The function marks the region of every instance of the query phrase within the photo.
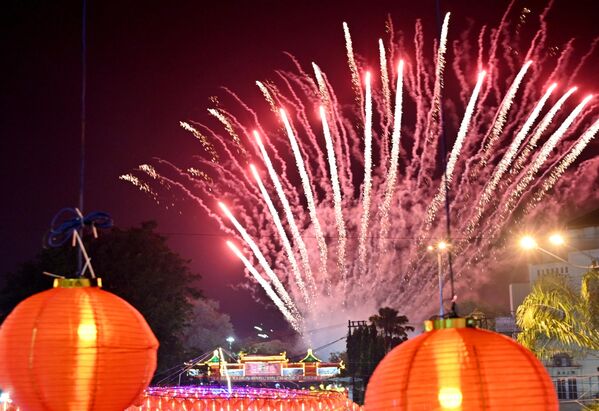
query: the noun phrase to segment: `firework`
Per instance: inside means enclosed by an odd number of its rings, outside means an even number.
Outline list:
[[[453,267],[460,294],[490,280],[490,261],[509,260],[502,242],[514,223],[525,224],[537,211],[536,204],[549,194],[559,180],[569,181],[573,191],[576,161],[598,132],[597,105],[589,96],[573,107],[567,103],[575,88],[558,83],[570,73],[582,73],[583,61],[574,61],[567,46],[557,56],[546,52],[546,10],[528,38],[511,36],[509,9],[494,29],[482,28],[469,48],[454,40],[465,36],[453,33],[446,14],[437,47],[426,48],[422,23],[417,21],[412,38],[401,32],[372,45],[379,50],[378,72],[368,71],[354,51],[348,24],[342,23],[349,73],[338,83],[352,91],[351,105],[340,101],[331,80],[321,66],[311,62],[311,74],[293,57],[294,71],[277,71],[277,81],[256,81],[264,106],[253,109],[227,89],[228,96],[252,121],[241,120],[232,109],[210,108],[209,113],[220,122],[222,129],[180,123],[198,139],[207,154],[197,165],[180,168],[159,160],[160,168],[143,168],[122,178],[157,197],[156,182],[189,196],[220,223],[227,236],[235,237],[243,249],[227,244],[242,261],[250,278],[258,283],[294,328],[302,333],[307,323],[328,326],[346,322],[348,318],[363,319],[383,304],[394,306],[418,319],[434,312],[432,298],[437,270],[423,245],[448,236],[445,213],[438,212],[446,200],[454,246]],[[560,200],[578,201],[567,191],[553,193],[545,208],[556,219]],[[447,153],[442,151],[442,135],[448,139]],[[595,157],[585,162],[590,167],[598,167]],[[445,87],[450,80],[461,87]]]

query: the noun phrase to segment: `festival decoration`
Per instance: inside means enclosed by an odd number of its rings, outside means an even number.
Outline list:
[[[350,400],[342,393],[334,391],[316,391],[285,389],[278,389],[247,387],[233,387],[232,391],[222,387],[202,386],[192,387],[153,387],[148,389],[136,404],[126,409],[126,411],[184,410],[205,411],[221,410],[234,411],[319,411],[323,410],[338,411],[357,411],[362,408]]]
[[[558,411],[558,401],[550,378],[543,366],[532,353],[513,340],[500,334],[476,328],[466,327],[466,320],[462,318],[426,321],[427,332],[400,345],[390,352],[377,367],[367,387],[364,407],[366,411],[420,410],[467,411],[485,410],[490,411]]]
[[[34,295],[20,303],[7,318],[0,329],[0,388],[9,392],[15,403],[26,410],[79,411],[120,411],[126,408],[140,395],[150,382],[156,366],[157,341],[141,314],[121,298],[100,289],[100,280],[80,279],[56,279],[54,288]]]
[[[85,262],[78,272],[79,278],[65,278],[55,274],[44,273],[55,277],[54,288],[36,294],[19,303],[0,327],[0,389],[9,394],[13,402],[13,408],[30,411],[122,411],[137,400],[148,385],[155,371],[158,342],[142,315],[122,298],[101,289],[101,279],[96,277],[79,233],[87,226],[91,226],[95,236],[95,227],[109,227],[112,222],[106,213],[93,213],[85,217],[78,209],[62,209],[53,221],[48,241],[51,246],[59,246],[71,238],[78,245]],[[59,219],[71,212],[76,216],[58,224]],[[85,278],[87,272],[91,278]]]
[[[227,89],[208,108],[209,119],[180,123],[198,141],[199,155],[181,164],[157,158],[120,177],[156,201],[172,203],[184,196],[219,223],[230,249],[243,264],[249,281],[262,288],[292,327],[302,334],[315,323],[330,330],[304,339],[315,346],[331,342],[347,318],[365,318],[382,303],[401,308],[410,319],[418,318],[435,304],[431,291],[438,288],[436,260],[424,257],[427,243],[443,239],[451,241],[451,270],[456,271],[456,293],[479,288],[512,261],[511,250],[500,240],[516,225],[548,225],[561,216],[564,203],[579,207],[598,198],[593,178],[599,159],[580,156],[599,131],[597,97],[589,97],[592,45],[551,44],[547,18],[551,8],[533,10],[526,21],[512,5],[495,22],[474,22],[463,33],[458,29],[464,16],[446,14],[436,43],[421,20],[399,30],[389,18],[383,39],[361,36],[359,44],[372,44],[363,50],[368,57],[378,52],[378,60],[359,55],[347,23],[342,26],[349,71],[290,56],[290,69],[282,68],[255,85],[263,100]]]

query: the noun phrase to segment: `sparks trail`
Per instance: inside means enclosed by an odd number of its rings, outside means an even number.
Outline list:
[[[231,90],[226,91],[236,109],[211,108],[209,112],[220,124],[217,128],[182,123],[199,141],[206,154],[193,165],[179,169],[160,160],[121,177],[156,199],[164,189],[192,197],[245,251],[229,246],[245,265],[248,277],[256,281],[299,333],[310,323],[323,327],[353,318],[364,318],[383,304],[401,307],[415,321],[428,314],[436,278],[436,267],[423,248],[428,242],[445,236],[445,227],[437,212],[444,198],[447,184],[456,250],[453,261],[460,296],[490,279],[495,261],[511,261],[501,244],[517,219],[520,225],[542,212],[545,224],[560,215],[559,202],[566,198],[571,206],[580,206],[576,192],[577,159],[598,133],[597,104],[589,98],[573,103],[569,100],[575,89],[567,85],[571,73],[583,73],[581,63],[571,47],[554,57],[546,52],[546,8],[535,22],[520,25],[517,36],[512,36],[512,10],[508,9],[495,27],[481,27],[468,45],[451,28],[447,14],[437,49],[426,44],[422,22],[416,22],[413,34],[392,33],[387,40],[373,41],[372,47],[379,52],[378,71],[368,71],[355,56],[348,24],[342,25],[349,68],[345,77],[331,78],[315,62],[305,68],[292,56],[292,71],[276,70],[276,81],[256,82],[263,103],[253,109]],[[444,133],[451,137],[446,169],[442,171],[438,146],[441,107],[447,107]],[[553,193],[553,200],[541,210],[536,204],[561,182],[569,182]],[[349,89],[350,99],[339,99],[333,86]],[[599,158],[585,160],[585,167],[599,167]],[[599,193],[591,190],[586,199],[598,199]],[[218,211],[220,200],[230,206]],[[595,43],[581,57],[586,60]],[[251,117],[244,121],[237,111]],[[450,82],[461,87],[444,87]]]

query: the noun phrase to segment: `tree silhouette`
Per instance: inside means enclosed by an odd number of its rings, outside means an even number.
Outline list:
[[[347,335],[347,374],[354,379],[354,401],[362,404],[364,390],[377,365],[391,349],[408,339],[407,332],[415,330],[412,326],[407,325],[409,321],[407,317],[399,314],[397,310],[387,307],[379,308],[378,313],[369,318],[370,324],[352,329]],[[355,378],[362,382],[363,384],[356,383]]]
[[[378,314],[372,316],[368,319],[377,329],[381,331],[384,342],[385,353],[389,352],[393,347],[408,339],[407,331],[414,331],[414,327],[408,325],[409,319],[404,315],[399,315],[398,311],[389,307],[383,307],[378,310]]]

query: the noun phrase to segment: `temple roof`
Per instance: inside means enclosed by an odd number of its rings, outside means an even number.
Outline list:
[[[322,362],[321,360],[316,357],[313,353],[311,348],[309,348],[307,352],[307,354],[303,359],[298,362],[303,363],[309,363]]]
[[[268,355],[250,354],[240,353],[239,358],[239,362],[243,363],[248,362],[287,362],[289,361],[286,356],[286,352],[283,352],[278,355]]]
[[[219,355],[218,350],[214,350],[212,357],[205,361],[205,363],[220,363],[221,361]]]

